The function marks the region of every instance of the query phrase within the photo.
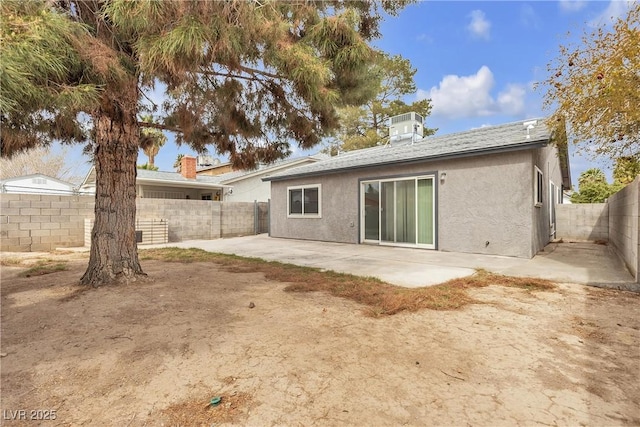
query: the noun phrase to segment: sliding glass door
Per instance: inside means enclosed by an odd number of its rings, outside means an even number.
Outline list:
[[[367,181],[361,183],[361,200],[363,224],[361,240],[365,242],[384,244],[417,246],[435,248],[434,233],[435,226],[434,219],[434,178],[430,176],[389,180]]]

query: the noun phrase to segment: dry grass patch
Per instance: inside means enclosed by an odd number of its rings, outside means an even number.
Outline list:
[[[65,262],[57,261],[48,259],[37,261],[34,265],[19,274],[20,277],[28,277],[39,276],[53,273],[61,271],[67,270],[67,263]]]
[[[4,266],[17,267],[23,266],[23,260],[19,258],[9,257],[3,257],[1,258],[0,259],[0,266]]]
[[[251,399],[250,394],[239,392],[233,392],[229,394],[221,396],[220,403],[216,406],[211,406],[208,402],[197,399],[192,399],[171,405],[162,411],[170,425],[174,426],[204,426],[208,427],[222,423],[232,423],[237,420],[238,416],[246,412]]]
[[[405,311],[414,312],[422,309],[443,310],[455,310],[477,301],[467,294],[467,289],[484,287],[492,285],[515,287],[531,291],[551,290],[556,287],[552,282],[541,279],[505,276],[481,270],[470,276],[451,280],[438,285],[419,288],[405,288],[386,283],[376,278],[358,276],[276,262],[271,262],[256,258],[247,258],[231,255],[212,253],[197,249],[162,248],[141,251],[141,259],[152,259],[170,262],[213,262],[222,266],[229,272],[262,272],[267,279],[290,283],[284,290],[291,292],[326,292],[335,296],[352,300],[366,306],[365,314],[374,317],[390,315]]]

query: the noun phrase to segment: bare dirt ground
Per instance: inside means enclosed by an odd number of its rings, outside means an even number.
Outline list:
[[[640,295],[561,283],[555,291],[537,292],[494,286],[468,291],[481,302],[456,311],[423,311],[378,318],[365,317],[359,304],[322,293],[284,293],[285,283],[267,281],[262,273],[229,273],[210,263],[183,264],[144,260],[143,267],[152,279],[125,286],[78,291],[76,284],[86,265],[86,259],[71,259],[68,270],[31,278],[17,277],[20,267],[1,267],[1,349],[2,425],[122,426],[217,425],[459,425],[513,426],[548,425],[597,426],[640,425]],[[215,408],[207,404],[216,395],[223,398]],[[33,421],[14,420],[23,416]]]

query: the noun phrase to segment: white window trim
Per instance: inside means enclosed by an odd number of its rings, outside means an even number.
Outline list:
[[[539,182],[544,183],[544,176],[541,170],[536,166],[534,166],[534,170],[533,179],[534,179],[533,194],[534,206],[539,207],[543,206],[544,193],[543,189],[539,192],[538,190]],[[541,196],[542,200],[538,201],[538,194],[542,195]],[[538,181],[538,175],[539,173],[542,179]]]
[[[553,181],[549,180],[549,208],[550,214],[554,204],[554,200],[556,197],[557,193],[556,191],[557,187],[554,183]]]
[[[321,184],[310,184],[306,185],[293,186],[287,187],[287,218],[322,218],[322,188]],[[294,214],[290,213],[290,199],[291,201],[290,192],[292,190],[296,190],[303,189],[303,199],[304,197],[304,190],[314,188],[318,190],[318,213],[304,214],[304,200],[303,203],[303,213],[299,214]]]

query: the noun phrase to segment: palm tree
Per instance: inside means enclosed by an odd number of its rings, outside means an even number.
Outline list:
[[[140,145],[143,151],[149,160],[148,163],[150,170],[156,170],[154,161],[155,157],[158,153],[160,148],[166,143],[167,139],[163,132],[161,130],[153,128],[143,128],[141,131]],[[148,115],[142,117],[142,121],[146,123],[153,123],[153,117]]]
[[[181,166],[182,158],[186,155],[182,154],[178,154],[176,158],[176,160],[173,165],[174,169],[176,169],[177,172],[181,172]]]

